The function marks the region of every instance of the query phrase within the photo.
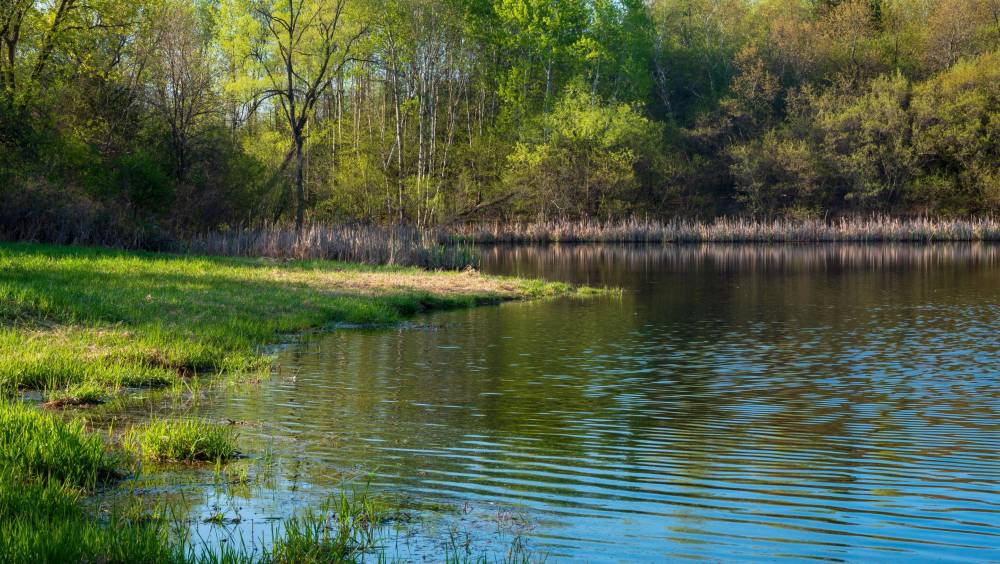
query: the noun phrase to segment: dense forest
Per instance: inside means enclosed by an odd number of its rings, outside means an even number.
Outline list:
[[[157,233],[186,234],[246,224],[360,221],[428,226],[485,219],[520,220],[746,216],[808,218],[864,214],[966,216],[1000,211],[1000,0],[2,0],[0,14],[0,230],[9,238],[55,239],[58,232],[135,229],[154,239]]]

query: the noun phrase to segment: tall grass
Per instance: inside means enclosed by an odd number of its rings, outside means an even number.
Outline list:
[[[439,241],[443,243],[538,243],[561,242],[684,243],[713,242],[919,242],[950,241],[1000,241],[1000,220],[989,218],[968,219],[896,218],[885,216],[848,217],[831,220],[777,220],[767,221],[742,218],[722,218],[710,223],[685,220],[662,222],[644,219],[603,222],[595,221],[556,221],[525,224],[496,222],[456,227],[439,233]]]
[[[183,551],[168,539],[165,529],[155,522],[128,520],[114,513],[102,520],[88,514],[80,503],[80,492],[65,483],[54,480],[26,479],[4,471],[0,473],[0,562],[15,564],[19,563],[60,562],[180,562],[184,560]]]
[[[365,490],[349,495],[344,491],[330,500],[324,508],[318,511],[309,511],[285,520],[282,533],[265,559],[277,563],[322,562],[351,562],[363,559],[363,553],[376,549],[385,539],[385,525],[389,517],[388,507]]]
[[[0,402],[0,562],[168,562],[178,560],[182,553],[169,544],[163,531],[151,524],[123,520],[112,514],[103,523],[86,513],[79,502],[84,492],[119,475],[122,457],[109,453],[100,436],[86,432],[79,421],[67,421],[58,416],[24,404]]]

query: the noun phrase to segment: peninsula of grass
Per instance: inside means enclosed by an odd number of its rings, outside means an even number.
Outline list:
[[[567,294],[580,291],[566,284],[488,276],[473,272],[433,272],[412,268],[363,265],[325,261],[278,261],[271,259],[200,257],[129,252],[102,249],[22,244],[0,244],[0,390],[48,390],[50,396],[67,404],[84,403],[99,397],[95,390],[168,385],[203,373],[254,373],[270,366],[263,348],[299,332],[335,323],[387,324],[428,309],[461,307],[548,295]],[[88,390],[85,395],[52,392],[65,389]]]

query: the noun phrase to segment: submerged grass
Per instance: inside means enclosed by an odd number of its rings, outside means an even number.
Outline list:
[[[20,403],[0,402],[0,563],[75,562],[279,563],[361,562],[378,553],[391,542],[390,522],[394,513],[383,499],[369,494],[367,489],[348,494],[344,489],[319,510],[306,510],[275,525],[273,545],[229,543],[215,551],[202,549],[196,539],[190,538],[184,519],[159,507],[148,507],[138,498],[129,496],[122,507],[114,505],[101,514],[92,513],[93,505],[82,501],[95,488],[122,474],[125,459],[113,453],[99,435],[86,431],[80,421],[68,421],[60,415]],[[127,433],[142,449],[143,455],[162,460],[223,460],[235,455],[235,438],[230,429],[193,420],[154,422]]]
[[[207,372],[256,373],[270,366],[261,346],[279,341],[286,335],[332,323],[393,323],[408,315],[434,308],[462,307],[505,300],[575,292],[568,285],[486,276],[473,272],[430,272],[413,268],[357,265],[325,261],[280,262],[267,259],[195,257],[23,244],[0,244],[0,389],[44,389],[53,392],[86,384],[107,389],[173,385]]]
[[[47,398],[43,406],[44,407],[55,409],[68,407],[81,406],[96,405],[104,403],[108,395],[108,390],[104,387],[95,383],[83,382],[84,383],[74,384],[64,388],[57,388],[46,393]]]
[[[387,522],[390,514],[387,505],[365,491],[349,496],[344,490],[320,511],[310,511],[290,518],[284,522],[283,533],[267,556],[266,560],[277,563],[346,562],[355,561],[367,551],[374,550],[382,540],[383,525]]]
[[[200,419],[157,419],[131,429],[123,436],[123,444],[127,450],[144,459],[159,462],[225,462],[237,456],[237,434],[233,427],[216,424]]]

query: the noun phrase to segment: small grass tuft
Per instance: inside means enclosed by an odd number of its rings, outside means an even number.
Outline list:
[[[94,383],[84,383],[82,384],[72,385],[65,388],[52,390],[47,393],[47,401],[41,405],[46,408],[55,409],[76,406],[87,406],[98,405],[104,403],[106,398],[106,391],[104,387]]]
[[[219,425],[200,419],[158,419],[129,430],[123,437],[123,446],[130,452],[143,459],[158,462],[223,462],[233,459],[238,455],[236,431],[230,426]]]
[[[331,499],[324,511],[306,513],[287,519],[283,524],[284,531],[265,560],[278,563],[323,562],[349,562],[358,561],[364,552],[374,549],[383,538],[382,529],[389,519],[389,510],[385,503],[364,490],[350,495],[342,491],[338,497]]]

